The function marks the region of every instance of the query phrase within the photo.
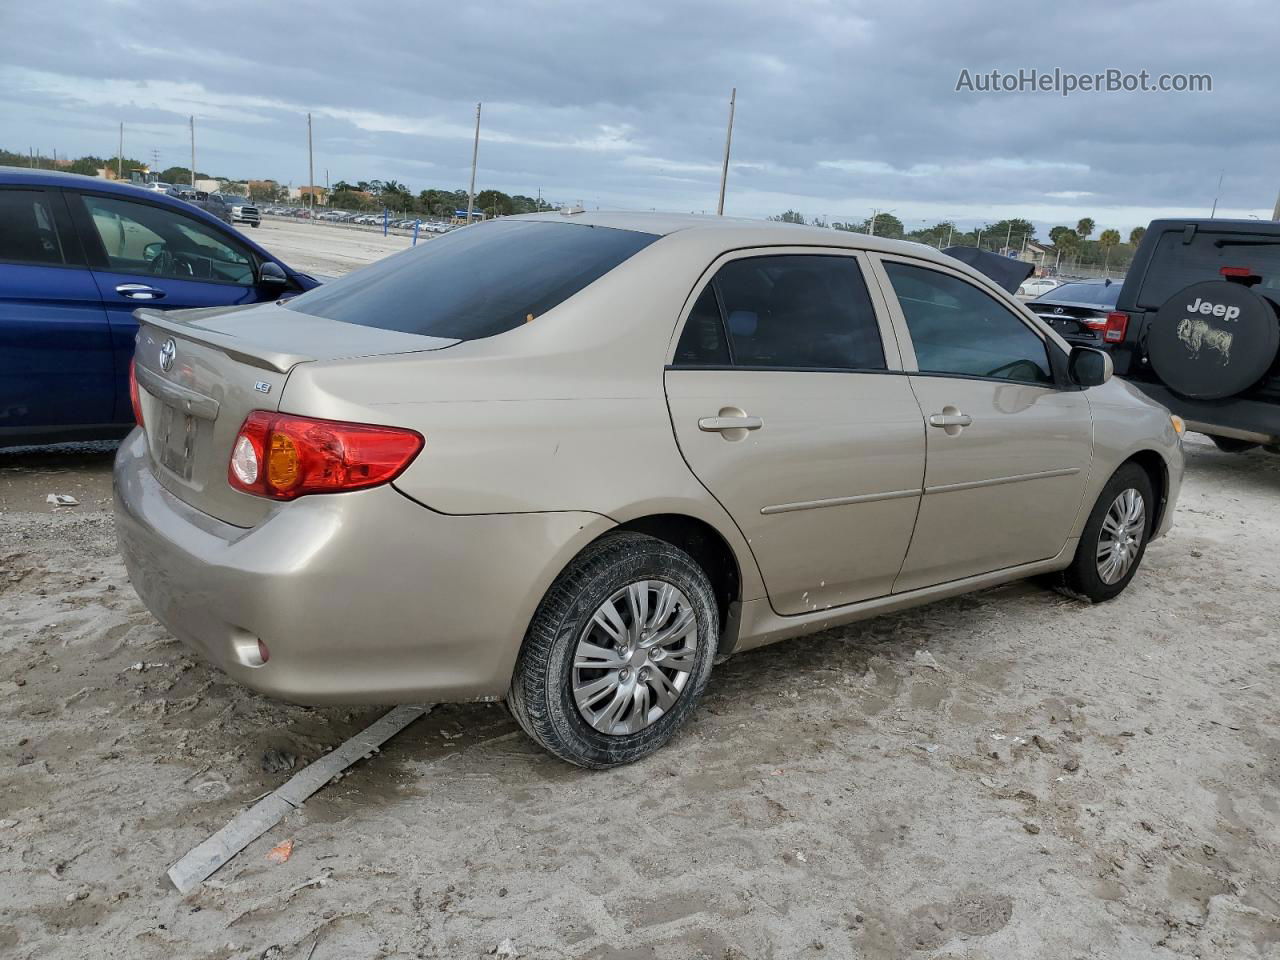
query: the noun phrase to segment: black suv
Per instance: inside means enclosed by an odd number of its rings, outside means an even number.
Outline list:
[[[1190,428],[1209,435],[1223,450],[1240,451],[1262,444],[1280,453],[1280,319],[1280,223],[1255,220],[1153,220],[1139,246],[1113,313],[1107,319],[1102,340],[1111,347],[1116,373],[1182,417]]]

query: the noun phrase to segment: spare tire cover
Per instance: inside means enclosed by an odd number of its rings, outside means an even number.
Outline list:
[[[1192,399],[1220,399],[1240,393],[1258,381],[1269,369],[1280,345],[1280,324],[1274,304],[1245,286],[1229,281],[1206,281],[1186,287],[1160,307],[1147,332],[1147,352],[1152,367],[1166,385],[1175,392]]]

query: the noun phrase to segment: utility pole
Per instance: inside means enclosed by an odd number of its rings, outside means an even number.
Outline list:
[[[724,154],[717,212],[717,216],[723,216],[724,202],[729,166],[734,117],[736,102],[736,86],[731,91],[725,150]]]
[[[476,120],[475,135],[473,145],[473,153],[467,215],[467,225],[471,224],[474,207],[476,171],[477,170],[481,109],[482,104],[478,102],[476,110]]]
[[[1278,195],[1277,200],[1275,206],[1273,210],[1273,221],[1280,221],[1280,195]]]
[[[313,211],[314,207],[314,171],[313,152],[312,129],[312,118],[310,113],[307,113],[307,120],[308,150],[309,160],[309,181],[308,188],[309,206]]]
[[[122,179],[123,145],[123,121],[119,125],[119,146],[117,170],[117,180]]]
[[[194,115],[190,115],[191,160],[190,179],[193,192],[195,188],[196,172],[195,146],[194,123]]]
[[[1215,218],[1218,201],[1223,180],[1225,173],[1224,169],[1220,174],[1220,175],[1211,211],[1210,218],[1211,219]]]
[[[1010,221],[1008,225],[1007,236],[1006,238],[1005,251],[1007,255],[1011,239],[1012,221]]]
[[[869,233],[870,237],[875,235],[875,231],[876,221],[878,217],[879,210],[873,210],[873,215],[870,221]]]

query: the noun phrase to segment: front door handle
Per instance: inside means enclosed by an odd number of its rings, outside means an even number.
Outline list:
[[[723,432],[737,430],[757,430],[763,426],[763,418],[743,415],[741,416],[718,416],[701,418],[698,422],[699,429],[705,432]]]
[[[969,415],[961,413],[943,413],[931,415],[929,419],[930,426],[943,428],[953,426],[962,427],[966,427],[971,425],[973,421]]]
[[[164,298],[164,292],[148,285],[139,283],[123,283],[116,286],[115,291],[126,298],[138,300],[156,300]]]

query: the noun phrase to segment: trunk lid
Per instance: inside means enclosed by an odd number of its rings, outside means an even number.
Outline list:
[[[277,410],[288,373],[300,363],[443,349],[458,341],[389,331],[310,316],[269,303],[242,307],[163,312],[143,308],[134,314],[140,324],[134,353],[139,396],[153,472],[166,489],[195,508],[233,525],[249,527],[261,521],[278,504],[232,489],[227,480],[229,457],[241,424],[252,410]]]

